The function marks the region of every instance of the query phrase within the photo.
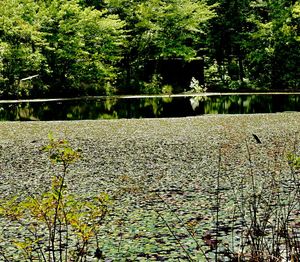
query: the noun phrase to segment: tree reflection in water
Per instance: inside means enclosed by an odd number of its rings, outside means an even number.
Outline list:
[[[113,97],[90,99],[82,99],[63,101],[33,102],[13,103],[0,103],[0,119],[10,121],[50,120],[72,120],[95,119],[141,118],[162,117],[179,117],[192,116],[206,114],[238,114],[261,113],[270,113],[288,111],[300,111],[300,95],[225,95],[223,96],[211,96],[203,97],[199,96],[191,97],[158,97],[136,98],[121,98]]]

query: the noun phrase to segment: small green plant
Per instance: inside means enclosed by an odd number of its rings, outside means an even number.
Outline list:
[[[47,262],[66,261],[87,261],[88,257],[94,254],[97,259],[102,259],[102,253],[98,245],[97,236],[99,233],[99,229],[107,213],[110,202],[107,194],[102,193],[92,199],[87,200],[83,200],[69,193],[66,182],[66,177],[69,172],[69,166],[81,158],[81,149],[74,150],[69,144],[69,142],[63,139],[54,139],[52,135],[49,135],[50,143],[41,149],[47,153],[52,163],[62,167],[61,173],[53,175],[50,190],[39,195],[34,195],[15,197],[7,200],[3,200],[0,206],[0,215],[9,221],[10,224],[16,226],[7,230],[18,230],[8,234],[8,239],[2,239],[2,244],[0,250],[0,256],[5,261],[43,261]]]
[[[190,91],[186,92],[189,93],[204,94],[207,90],[207,88],[203,86],[201,86],[199,82],[196,78],[192,77],[190,84]],[[206,100],[206,96],[198,95],[200,96],[195,96],[190,98],[190,103],[194,111],[199,107],[200,103]]]
[[[171,94],[172,96],[173,89],[172,85],[164,85],[162,88],[162,93],[170,96]]]
[[[153,74],[150,81],[148,82],[143,82],[141,86],[140,91],[143,94],[147,94],[151,95],[158,94],[162,92],[162,78],[160,74]]]
[[[198,80],[193,77],[192,78],[190,83],[190,87],[191,89],[186,93],[194,93],[201,94],[206,92],[207,90],[207,88],[203,87],[200,85]],[[206,96],[198,95],[200,96],[195,96],[190,98],[190,103],[194,111],[199,107],[200,103],[206,100]]]
[[[291,167],[295,168],[296,169],[300,169],[300,156],[295,155],[297,154],[289,153],[287,157],[289,163]]]
[[[195,79],[197,78],[192,77],[190,84],[190,86],[189,86],[192,93],[205,93],[207,90],[207,88],[203,86],[200,85],[199,80]]]

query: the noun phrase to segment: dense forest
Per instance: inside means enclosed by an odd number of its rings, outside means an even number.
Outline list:
[[[300,86],[300,2],[295,0],[116,0],[0,0],[0,97],[39,97],[123,94],[181,92],[189,89],[192,77],[198,80],[201,86],[209,91],[223,90],[297,90]]]

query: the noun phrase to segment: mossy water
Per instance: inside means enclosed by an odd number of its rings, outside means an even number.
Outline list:
[[[294,188],[291,170],[285,153],[299,149],[297,133],[300,129],[300,116],[297,112],[284,114],[232,115],[161,119],[149,119],[53,122],[0,122],[0,134],[1,196],[10,195],[20,192],[26,187],[33,192],[43,189],[50,174],[46,159],[39,152],[40,146],[47,142],[47,134],[51,131],[60,136],[68,138],[73,145],[82,148],[83,159],[73,167],[69,182],[71,191],[86,199],[101,191],[105,191],[114,199],[111,213],[102,229],[100,238],[101,248],[106,259],[114,261],[180,260],[188,262],[189,256],[193,261],[214,260],[215,256],[214,241],[218,239],[218,257],[226,259],[229,255],[224,252],[229,249],[233,254],[240,252],[242,220],[251,218],[245,204],[245,216],[241,217],[237,200],[245,199],[244,203],[250,203],[245,195],[253,191],[252,179],[254,176],[257,193],[263,192],[268,200],[268,189],[272,182],[281,181],[286,193]],[[215,240],[216,217],[217,209],[219,213],[218,226],[219,235]],[[292,212],[293,223],[297,226],[298,212]],[[252,134],[257,134],[262,143],[258,145]],[[260,202],[261,211],[265,202]],[[249,163],[249,151],[252,157]],[[238,191],[231,190],[238,187]],[[219,176],[219,187],[217,182]]]

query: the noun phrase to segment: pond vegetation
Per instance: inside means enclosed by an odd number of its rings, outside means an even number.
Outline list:
[[[296,113],[277,116],[252,116],[245,122],[238,122],[238,116],[232,117],[227,116],[223,119],[209,117],[193,121],[186,119],[181,121],[175,120],[140,120],[94,121],[85,123],[94,139],[83,142],[82,156],[87,165],[74,165],[69,167],[75,172],[66,181],[69,191],[74,191],[82,201],[90,200],[104,189],[112,201],[105,219],[101,222],[96,239],[94,234],[87,243],[89,248],[83,254],[83,262],[96,260],[95,254],[101,254],[102,259],[117,261],[161,261],[165,260],[194,261],[266,261],[299,259],[299,242],[300,152],[298,132],[299,118]],[[14,230],[18,230],[18,241],[22,242],[22,236],[29,224],[23,221],[21,231],[2,216],[0,222],[5,224],[2,231],[1,252],[2,256],[13,256],[6,261],[20,261],[14,255],[21,254],[29,250],[12,251],[13,246],[4,243],[15,238]],[[35,181],[40,169],[29,160],[19,160],[17,155],[13,160],[3,155],[3,164],[12,161],[19,163],[11,171],[17,170],[19,165],[29,163],[34,174],[29,181]],[[20,180],[17,187],[11,186],[20,197],[19,201],[35,188],[20,192]],[[24,123],[34,133],[42,126],[45,133],[46,124]],[[40,143],[29,141],[25,143],[35,151],[40,148]],[[209,127],[214,133],[200,133],[199,124]],[[9,144],[2,143],[2,152],[13,152]],[[69,246],[62,246],[60,250],[75,248],[70,235]],[[40,249],[30,249],[30,255],[38,261],[36,254]],[[160,135],[155,135],[153,128],[161,124]],[[54,251],[41,243],[40,248],[45,252]],[[128,121],[134,121],[140,130],[136,130],[129,125]],[[57,121],[46,128],[55,127],[64,128]],[[85,179],[78,179],[79,174],[84,175],[81,168],[86,168]],[[119,142],[110,140],[111,135],[120,136]],[[108,127],[118,129],[115,134],[110,134]],[[253,129],[246,132],[246,122],[250,126],[251,121]],[[7,133],[14,134],[15,123]],[[288,118],[291,125],[287,127],[283,120]],[[57,141],[59,148],[64,147],[66,143]],[[103,137],[98,137],[96,129],[101,130]],[[29,150],[21,152],[27,159]],[[77,131],[72,129],[72,136],[78,136]],[[55,154],[51,157],[55,162],[59,155]],[[32,134],[26,134],[26,137],[37,137]],[[79,124],[74,123],[66,126],[73,127]],[[84,139],[85,131],[79,136]],[[192,140],[195,134],[199,140]],[[45,184],[51,185],[51,176],[49,181]],[[207,127],[200,127],[204,132]],[[57,172],[61,169],[50,169]],[[67,149],[68,154],[74,152]],[[216,137],[222,138],[216,142]],[[38,239],[42,241],[42,234]],[[50,166],[45,165],[44,170]],[[36,193],[40,192],[44,185]]]

